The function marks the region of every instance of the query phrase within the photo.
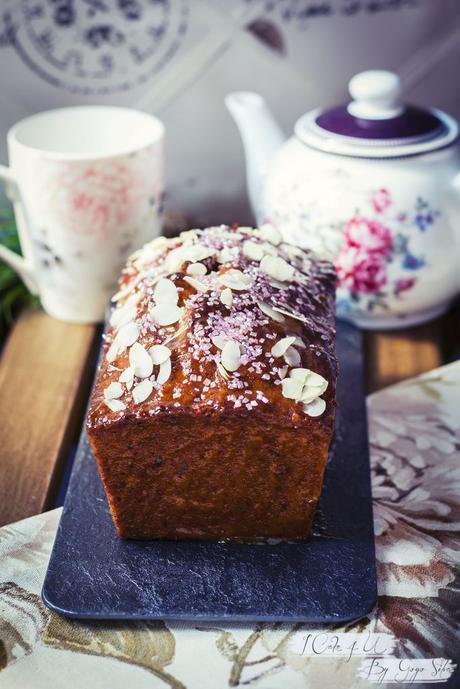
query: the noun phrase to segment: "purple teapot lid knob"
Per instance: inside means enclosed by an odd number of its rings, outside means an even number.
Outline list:
[[[325,109],[319,108],[303,115],[295,124],[295,132],[299,140],[311,147],[328,153],[356,157],[379,158],[388,158],[422,154],[448,146],[456,141],[460,129],[455,120],[439,110],[424,108],[402,102],[401,83],[397,74],[386,70],[367,70],[353,76],[349,83],[349,91],[352,98],[351,102]]]
[[[348,86],[350,94],[353,100],[347,107],[348,113],[357,118],[371,120],[383,120],[397,117],[405,111],[400,99],[401,93],[401,85],[399,77],[395,73],[385,70],[368,70],[357,74],[351,79]]]

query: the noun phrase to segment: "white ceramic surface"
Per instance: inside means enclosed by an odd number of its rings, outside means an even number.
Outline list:
[[[0,257],[14,268],[32,291],[39,294],[45,310],[54,317],[71,322],[96,322],[101,321],[120,272],[129,253],[161,232],[161,201],[163,189],[163,150],[164,128],[159,120],[148,114],[131,109],[106,106],[84,106],[43,112],[19,122],[8,132],[9,168],[0,166],[0,177],[5,180],[9,196],[13,202],[24,259],[0,246]]]
[[[314,250],[335,263],[338,275],[337,303],[338,315],[369,329],[405,327],[426,321],[442,313],[460,290],[460,150],[457,140],[458,127],[455,121],[442,113],[433,111],[444,125],[439,149],[432,140],[402,145],[404,155],[397,155],[398,148],[390,142],[378,150],[360,140],[356,155],[351,155],[354,140],[343,136],[317,137],[322,150],[313,146],[314,130],[310,146],[303,135],[305,115],[298,122],[295,135],[279,147],[279,132],[263,100],[254,93],[227,95],[227,105],[241,132],[247,158],[248,189],[258,222],[272,222],[289,242]],[[356,100],[347,107],[366,113],[368,119],[379,120],[386,113],[395,116],[400,110],[398,82],[385,71],[356,76],[349,87]]]

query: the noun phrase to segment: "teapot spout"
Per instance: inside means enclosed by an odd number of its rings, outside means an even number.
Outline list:
[[[251,92],[235,92],[227,95],[225,99],[225,103],[237,126],[242,139],[245,154],[247,183],[248,194],[251,206],[258,223],[265,221],[262,194],[266,173],[275,153],[286,138],[263,98],[258,94]]]

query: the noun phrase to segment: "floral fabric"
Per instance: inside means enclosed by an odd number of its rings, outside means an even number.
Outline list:
[[[460,436],[460,362],[373,394],[368,399],[379,597],[375,611],[364,619],[344,625],[261,624],[251,625],[211,623],[116,622],[104,623],[67,620],[49,611],[41,601],[40,592],[60,513],[59,509],[0,529],[0,688],[5,689],[43,689],[64,687],[74,689],[171,687],[175,689],[216,689],[249,685],[261,689],[292,689],[333,687],[337,689],[356,689],[379,686],[361,671],[362,657],[300,655],[290,642],[297,635],[320,634],[324,632],[344,633],[351,640],[356,632],[391,634],[394,642],[393,657],[400,659],[443,659],[451,674],[442,686],[459,687],[460,677],[452,664],[459,661],[459,626]],[[426,684],[407,674],[405,684],[420,689]]]

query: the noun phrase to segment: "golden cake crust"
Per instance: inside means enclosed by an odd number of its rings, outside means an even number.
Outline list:
[[[119,535],[134,538],[209,538],[273,536],[300,538],[308,535],[319,494],[333,428],[337,366],[335,355],[335,276],[332,265],[283,242],[271,225],[257,230],[221,226],[183,233],[178,239],[156,239],[131,257],[120,279],[120,288],[104,344],[102,360],[91,402],[87,426]]]

